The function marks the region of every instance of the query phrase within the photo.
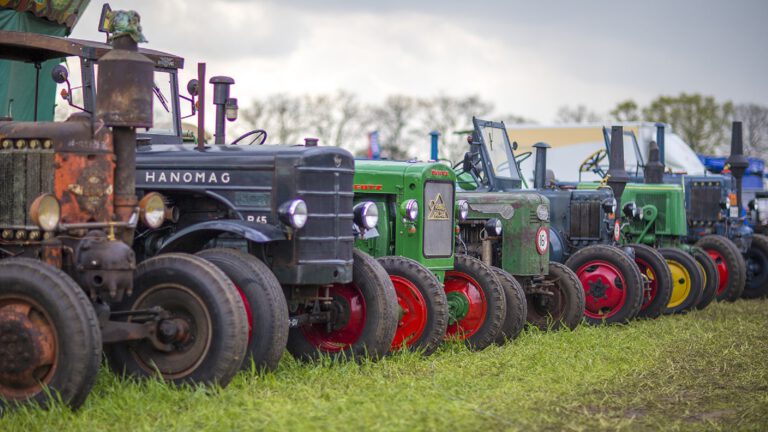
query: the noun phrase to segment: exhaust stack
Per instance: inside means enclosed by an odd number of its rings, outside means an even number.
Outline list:
[[[534,183],[534,188],[538,190],[545,188],[546,182],[546,157],[547,149],[552,146],[542,142],[538,142],[532,146],[536,149],[535,160]]]
[[[663,164],[660,160],[660,149],[656,142],[651,141],[649,148],[649,158],[648,162],[645,166],[644,173],[644,180],[646,184],[658,184],[663,183],[663,177],[665,168]]]
[[[656,141],[659,151],[659,160],[664,167],[665,163],[665,123],[656,123]]]
[[[742,208],[742,179],[749,163],[743,152],[742,127],[742,122],[738,121],[733,121],[732,128],[731,153],[726,162],[730,167],[732,176],[736,179],[737,197],[737,203],[739,210],[739,214],[741,214]]]
[[[609,161],[608,179],[607,183],[613,191],[615,199],[620,203],[621,197],[626,186],[629,181],[629,176],[625,169],[625,165],[623,147],[623,126],[612,126],[611,135]]]

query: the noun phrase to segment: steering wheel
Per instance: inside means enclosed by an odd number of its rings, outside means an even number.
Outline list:
[[[599,164],[602,161],[607,157],[607,153],[605,149],[600,149],[587,156],[581,164],[579,168],[579,172],[593,172],[601,176],[601,177],[605,177],[605,174]]]
[[[250,136],[252,136],[251,140],[249,141],[247,145],[252,145],[258,141],[258,145],[263,145],[267,138],[267,132],[262,129],[257,129],[246,133],[242,135],[232,142],[232,145],[236,145],[242,140]]]

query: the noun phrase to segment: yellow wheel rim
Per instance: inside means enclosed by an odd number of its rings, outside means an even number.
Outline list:
[[[691,279],[690,274],[686,268],[678,261],[667,259],[666,261],[671,272],[673,282],[672,287],[672,294],[669,302],[667,306],[671,308],[677,307],[685,301],[691,293]]]

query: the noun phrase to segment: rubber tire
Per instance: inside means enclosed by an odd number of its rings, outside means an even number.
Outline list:
[[[729,272],[729,280],[723,292],[716,297],[718,301],[734,301],[741,297],[746,283],[746,263],[738,248],[730,240],[722,235],[708,235],[699,240],[695,245],[705,250],[712,249],[720,253],[725,260],[725,264]]]
[[[476,281],[483,292],[487,303],[485,320],[476,332],[463,340],[466,346],[471,350],[480,351],[493,344],[501,332],[502,327],[506,314],[506,301],[503,288],[492,267],[473,257],[463,254],[456,254],[453,272],[463,273]]]
[[[750,261],[754,261],[761,260],[762,264],[757,277],[748,275],[742,297],[745,298],[758,298],[768,296],[768,237],[761,234],[754,234],[752,240],[751,245],[745,256],[746,266],[750,266]]]
[[[296,358],[302,360],[311,360],[316,359],[321,355],[330,355],[336,358],[345,358],[357,360],[367,357],[377,359],[388,353],[399,321],[398,306],[395,290],[388,275],[382,266],[373,258],[364,252],[353,249],[353,281],[363,294],[366,308],[366,322],[360,339],[342,351],[334,353],[322,351],[306,339],[300,328],[290,328],[287,346],[288,351]]]
[[[579,280],[571,269],[563,264],[555,262],[550,262],[545,279],[555,282],[555,288],[558,292],[560,297],[564,299],[561,316],[555,318],[549,314],[537,313],[534,296],[526,294],[527,324],[543,330],[557,331],[563,328],[575,329],[582,321],[584,317],[585,298],[583,289]],[[528,281],[523,285],[529,285]]]
[[[704,289],[704,275],[703,271],[692,255],[683,250],[675,248],[659,248],[658,251],[664,256],[665,260],[675,261],[685,268],[689,274],[691,279],[691,285],[690,292],[686,298],[678,305],[674,307],[666,307],[662,313],[666,314],[681,313],[686,312],[694,308],[701,297]],[[674,283],[674,274],[673,276],[673,285]]]
[[[641,304],[641,309],[638,313],[637,317],[652,318],[656,318],[661,315],[668,304],[672,293],[672,276],[669,268],[663,256],[655,249],[643,244],[633,244],[628,246],[634,250],[636,258],[646,262],[657,279],[657,292],[655,298],[643,309]]]
[[[638,315],[644,298],[642,291],[644,287],[639,269],[633,260],[623,251],[617,247],[601,244],[597,244],[580,249],[570,256],[565,264],[575,273],[580,268],[593,260],[602,260],[612,264],[623,274],[627,287],[625,287],[626,297],[623,307],[616,313],[607,319],[597,319],[584,315],[585,320],[592,325],[612,324],[616,323],[621,324],[626,323]],[[586,289],[582,287],[585,299],[586,299]]]
[[[134,348],[151,342],[145,340],[133,342],[112,344],[106,351],[110,366],[118,373],[141,378],[160,375],[163,379],[177,385],[185,383],[226,386],[240,369],[246,354],[248,343],[248,323],[244,304],[239,293],[226,274],[213,264],[200,257],[183,253],[167,253],[147,259],[138,265],[134,278],[134,290],[132,295],[115,307],[115,311],[131,310],[144,292],[159,284],[172,283],[187,288],[199,297],[211,318],[211,326],[210,345],[201,362],[192,370],[182,376],[170,377],[153,368],[145,369],[134,354]]]
[[[48,385],[50,392],[40,391],[24,401],[18,400],[4,400],[0,393],[0,417],[4,408],[31,400],[44,407],[53,401],[60,397],[71,409],[76,409],[82,405],[93,387],[100,367],[102,348],[100,327],[97,316],[91,303],[83,291],[72,278],[62,271],[43,262],[27,258],[8,258],[0,261],[0,296],[11,294],[27,297],[36,302],[48,315],[52,325],[55,329],[58,342],[57,362],[56,369]]]
[[[701,296],[696,305],[695,308],[699,310],[706,308],[716,297],[717,289],[719,285],[719,274],[716,266],[713,260],[703,249],[696,247],[692,247],[691,252],[694,258],[701,267],[704,273],[705,279],[704,289]]]
[[[492,267],[503,288],[506,302],[506,313],[500,332],[495,341],[496,345],[502,345],[517,338],[525,326],[527,314],[527,304],[524,292],[519,282],[510,274],[504,270],[497,267]]]
[[[288,307],[281,285],[269,268],[258,258],[239,250],[219,248],[203,250],[196,255],[212,263],[222,270],[238,289],[242,299],[251,309],[250,336],[246,353],[241,369],[248,370],[252,365],[258,370],[275,370],[285,350],[288,336],[289,326]]]
[[[424,300],[427,313],[427,321],[420,337],[410,345],[409,349],[418,351],[427,356],[433,353],[442,343],[448,323],[448,308],[446,295],[439,280],[431,271],[421,264],[409,258],[397,256],[379,257],[377,260],[389,275],[399,276],[408,280],[417,288]],[[392,345],[391,350],[395,351],[401,348]]]

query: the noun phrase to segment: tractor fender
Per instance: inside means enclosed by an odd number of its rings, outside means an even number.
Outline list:
[[[164,241],[158,253],[177,252],[195,252],[204,246],[207,242],[223,233],[230,233],[256,243],[267,243],[287,239],[285,232],[281,229],[273,225],[253,223],[242,220],[214,220],[200,223],[184,228]]]
[[[550,261],[561,263],[565,263],[566,259],[563,240],[559,231],[550,227],[549,250],[549,255]]]

